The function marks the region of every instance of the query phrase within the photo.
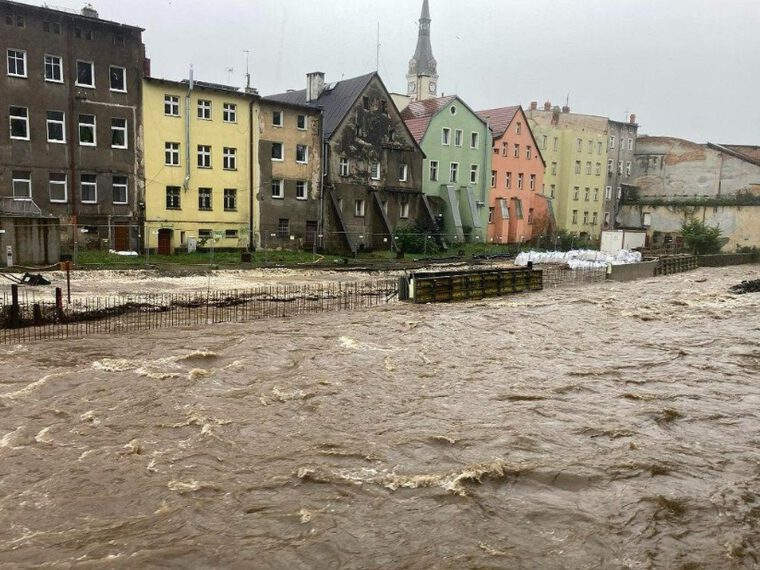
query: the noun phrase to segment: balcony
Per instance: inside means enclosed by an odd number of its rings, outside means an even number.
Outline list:
[[[42,217],[42,212],[40,208],[32,199],[15,199],[11,197],[0,197],[0,214],[16,216],[23,216]]]

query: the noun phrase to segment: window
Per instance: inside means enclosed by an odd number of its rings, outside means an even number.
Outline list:
[[[621,186],[618,186],[617,189],[617,199],[620,200],[622,196],[622,190]]]
[[[213,231],[210,229],[199,229],[198,232],[198,237],[201,239],[205,240],[209,239],[213,239]]]
[[[557,173],[557,162],[552,162],[551,165],[551,171],[550,171],[552,175],[556,175]]]
[[[626,176],[630,177],[631,175],[632,168],[632,164],[629,160],[629,162],[626,162]]]
[[[491,188],[495,188],[497,184],[497,171],[492,170],[491,173]]]
[[[577,225],[578,221],[578,210],[573,210],[572,215],[572,223],[573,225]]]
[[[113,175],[112,188],[113,204],[128,204],[128,180],[127,176],[117,175]]]
[[[550,198],[554,199],[556,196],[556,186],[555,184],[551,184],[550,187]]]
[[[607,200],[611,200],[612,198],[612,187],[610,186],[606,186],[605,191],[605,199]]]
[[[81,203],[97,203],[97,182],[96,175],[88,174],[82,174],[80,180],[80,187]]]
[[[524,175],[523,173],[519,173],[518,175],[517,184],[517,188],[518,190],[522,190],[523,189]]]
[[[592,167],[592,166],[591,162],[586,162],[586,170],[585,168],[586,175],[591,175]]]
[[[164,109],[165,115],[175,117],[180,117],[180,109],[179,96],[165,95],[164,98]]]
[[[47,111],[47,141],[54,143],[65,143],[64,112],[58,111]]]
[[[451,129],[449,128],[443,128],[442,131],[442,144],[448,146],[450,143],[450,139]]]
[[[211,146],[207,145],[197,145],[197,166],[200,168],[211,168]]]
[[[52,82],[63,83],[62,65],[62,61],[61,57],[53,55],[44,55],[44,73],[45,81]]]
[[[172,186],[166,186],[166,209],[173,210],[177,210],[181,208],[180,195],[180,187]]]
[[[479,133],[475,132],[471,132],[471,138],[470,145],[471,149],[478,149],[479,147]]]
[[[307,130],[307,119],[305,115],[297,115],[297,128],[300,130]]]
[[[113,45],[121,47],[125,47],[125,40],[123,36],[114,33],[113,38]]]
[[[30,140],[29,125],[28,108],[11,106],[10,109],[10,139],[26,140]]]
[[[127,129],[127,119],[112,118],[111,123],[111,144],[112,148],[117,148],[124,149],[128,148]]]
[[[600,141],[598,142],[597,143],[597,154],[600,155],[602,154],[602,142]]]
[[[283,125],[283,116],[282,111],[273,111],[273,114],[272,125],[276,127],[282,127]]]
[[[6,14],[5,18],[6,24],[12,26],[25,27],[25,20],[24,16],[10,14]]]
[[[308,196],[308,182],[304,181],[296,181],[296,199],[301,200],[307,200]]]
[[[237,123],[237,105],[230,103],[223,103],[223,121],[229,123]]]
[[[84,39],[89,41],[93,40],[94,36],[93,32],[90,30],[83,30],[80,28],[75,28],[74,33],[75,37],[79,39]]]
[[[598,221],[598,214],[597,212],[593,212],[592,215],[592,225],[597,225]]]
[[[371,170],[370,175],[372,180],[380,180],[381,176],[381,166],[379,162],[374,162],[371,166]]]
[[[95,88],[94,66],[94,62],[80,61],[76,61],[77,73],[76,85],[82,87]]]
[[[583,217],[583,224],[586,225],[588,224],[589,220],[589,212],[587,211],[585,211]]]
[[[370,99],[367,95],[362,98],[363,102],[363,106],[364,110],[369,110],[370,108]]]
[[[470,183],[473,184],[478,184],[479,165],[475,164],[471,164],[470,177]]]
[[[180,166],[180,143],[166,142],[165,145],[165,164],[171,166]]]
[[[515,144],[514,147],[514,158],[519,158],[520,156],[520,146],[519,144]]]
[[[595,174],[596,176],[600,176],[601,174],[601,163],[598,163],[597,161],[595,168]]]
[[[224,211],[237,211],[237,189],[224,189]]]
[[[607,170],[609,175],[613,173],[613,164],[614,164],[612,159],[608,159]]]
[[[574,187],[573,195],[573,199],[574,201],[578,201],[579,200],[579,196],[580,188],[576,186],[577,187]]]
[[[7,49],[7,71],[9,76],[27,78],[26,51],[21,50]]]
[[[599,197],[599,189],[595,187],[593,195],[593,199],[595,202],[598,201]]]
[[[272,143],[272,151],[271,156],[273,161],[280,161],[284,160],[284,151],[283,144],[278,142],[274,142],[276,143]]]
[[[450,182],[455,184],[458,180],[458,163],[451,163],[450,168]]]
[[[547,139],[548,139],[547,135],[542,135],[541,149],[546,150],[547,146]]]
[[[531,146],[527,146],[526,149],[526,159],[530,160],[532,157],[532,148]]]
[[[339,167],[339,172],[341,177],[347,177],[349,174],[349,160],[345,158],[341,158],[340,160]]]
[[[584,199],[586,202],[590,201],[590,188],[586,187],[585,190],[584,195]]]
[[[617,171],[618,175],[622,175],[623,173],[623,161],[621,160],[619,161],[618,162],[618,166]]]
[[[282,218],[278,220],[277,236],[280,238],[288,238],[290,234],[289,229],[289,220]]]
[[[575,164],[575,174],[581,174],[581,161],[576,161]]]
[[[223,147],[223,168],[226,170],[237,170],[237,148]]]
[[[536,175],[532,174],[531,173],[530,178],[529,187],[531,191],[535,191],[536,187]]]
[[[356,201],[355,199],[355,204],[354,215],[357,217],[364,217],[365,215],[365,200],[361,199],[357,199]]]
[[[554,137],[553,142],[553,151],[558,151],[558,143],[559,145],[558,137]]]
[[[305,145],[296,145],[296,162],[302,164],[308,164],[308,147]]]
[[[225,238],[228,239],[237,239],[238,237],[238,230],[234,229],[226,229],[225,232]]]
[[[53,203],[67,203],[67,177],[65,173],[49,173],[49,200]]]
[[[628,138],[628,150],[631,151],[633,150],[633,138]]]
[[[505,188],[507,189],[511,189],[512,177],[512,172],[506,172],[505,175]]]
[[[198,210],[208,211],[212,210],[212,188],[199,188],[198,193]]]
[[[96,117],[93,115],[79,115],[79,123],[78,127],[79,131],[79,144],[83,146],[96,146]]]
[[[31,189],[31,173],[27,171],[12,171],[12,180],[13,200],[31,200],[32,196]]]
[[[463,142],[463,131],[459,129],[455,130],[455,146],[460,147],[462,146]]]
[[[489,207],[488,219],[488,223],[491,224],[495,223],[494,222],[495,208],[493,207]]]
[[[401,164],[400,166],[399,164],[398,180],[401,182],[406,182],[408,178],[408,165],[406,164]]]
[[[437,181],[438,179],[438,169],[439,165],[438,161],[431,160],[430,162],[429,169],[430,181]]]
[[[508,142],[503,142],[502,145],[502,156],[505,156],[505,158],[508,154]]]
[[[521,134],[522,125],[521,122],[517,122],[516,125],[516,134],[519,135]]]
[[[408,199],[402,199],[399,204],[400,208],[400,219],[408,219],[409,217],[410,208]]]
[[[576,141],[576,148],[577,152],[582,152],[582,146],[583,142],[582,139],[578,138]]]
[[[126,77],[126,68],[115,66],[110,66],[109,70],[110,86],[110,91],[121,92],[127,92]]]
[[[517,219],[523,219],[522,201],[518,199],[514,199],[515,213]]]
[[[208,100],[199,99],[197,105],[197,118],[204,120],[211,120],[212,116],[212,101]]]
[[[614,135],[611,135],[609,138],[609,148],[611,149],[615,149],[615,145],[616,139]]]
[[[381,100],[381,111],[383,114],[387,114],[387,101],[385,100]]]
[[[271,186],[272,198],[279,199],[284,198],[284,184],[283,180],[272,180]]]
[[[604,215],[604,223],[607,227],[610,223],[611,216],[610,212],[605,212]]]
[[[534,221],[534,210],[533,208],[529,208],[527,221],[529,225],[532,225]]]

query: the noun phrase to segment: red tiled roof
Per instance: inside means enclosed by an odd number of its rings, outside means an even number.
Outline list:
[[[487,110],[478,111],[478,115],[483,119],[488,119],[495,139],[501,137],[507,129],[514,118],[521,108],[519,105],[517,106],[513,106]]]
[[[410,131],[418,143],[421,142],[433,117],[455,99],[456,95],[437,98],[411,102],[401,113],[402,117]]]
[[[422,140],[431,121],[432,117],[424,117],[422,118],[414,119],[410,119],[405,121],[407,127],[419,145]]]

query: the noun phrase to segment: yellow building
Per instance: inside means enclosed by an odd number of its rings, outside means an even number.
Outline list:
[[[145,208],[145,242],[151,251],[164,254],[197,248],[248,249],[252,241],[251,188],[258,179],[258,156],[257,95],[242,92],[230,87],[200,82],[179,82],[146,77],[143,84],[143,112],[146,189]]]
[[[600,239],[604,221],[604,208],[606,196],[608,154],[607,150],[608,118],[571,113],[567,107],[560,109],[547,104],[543,110],[538,110],[534,104],[526,114],[539,145],[546,164],[543,193],[551,201],[558,227],[582,238]]]

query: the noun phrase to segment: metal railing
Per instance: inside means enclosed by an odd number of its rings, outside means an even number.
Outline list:
[[[31,216],[38,217],[42,216],[42,210],[32,199],[18,199],[11,197],[0,197],[0,212],[6,214],[22,216]]]

